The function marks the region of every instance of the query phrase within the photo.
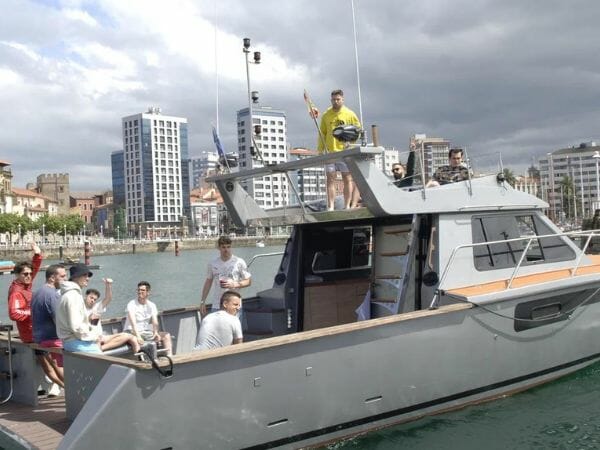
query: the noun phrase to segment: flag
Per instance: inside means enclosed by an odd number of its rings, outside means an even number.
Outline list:
[[[309,113],[309,115],[314,119],[315,119],[319,116],[319,112],[318,110],[310,98],[307,91],[305,89],[303,94]]]
[[[216,129],[213,125],[212,130],[213,134],[213,138],[218,154],[219,158],[223,158],[226,160],[225,152],[222,145]]]
[[[225,152],[216,129],[213,125],[212,129],[213,135],[213,139],[217,150],[218,156],[219,161],[221,165],[227,167],[228,170],[230,170],[229,163],[225,154]]]

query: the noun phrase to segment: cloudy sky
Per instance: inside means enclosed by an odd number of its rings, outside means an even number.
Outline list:
[[[347,105],[359,113],[351,0],[1,0],[0,27],[0,99],[4,106],[0,118],[0,159],[11,162],[15,186],[22,187],[41,173],[70,172],[72,191],[110,189],[110,153],[121,148],[120,117],[145,111],[149,106],[160,106],[164,114],[188,117],[191,156],[213,148],[210,125],[217,122],[217,65],[219,74],[218,104],[220,133],[227,150],[235,150],[235,112],[247,105],[246,76],[241,38],[251,37],[253,50],[262,51],[262,64],[251,67],[252,88],[260,92],[261,104],[286,110],[290,145],[314,147],[316,140],[314,125],[307,115],[301,92],[306,88],[318,106],[325,108],[332,88],[344,88]],[[501,154],[504,164],[521,174],[536,156],[561,148],[600,138],[600,31],[600,2],[593,0],[402,0],[354,0],[364,125],[378,124],[382,144],[406,149],[409,137],[417,132],[448,139],[455,145],[465,145],[476,165],[492,166]]]

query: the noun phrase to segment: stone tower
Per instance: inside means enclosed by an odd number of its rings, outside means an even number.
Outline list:
[[[63,174],[43,174],[38,176],[36,181],[38,192],[58,202],[58,214],[65,215],[69,214],[70,206],[70,199],[69,176],[68,172]]]

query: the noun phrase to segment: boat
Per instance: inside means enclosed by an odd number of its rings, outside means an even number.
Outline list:
[[[265,247],[265,242],[262,240],[258,240],[260,241],[257,241],[255,245],[257,246],[255,247],[261,248]]]
[[[398,188],[375,165],[374,158],[384,150],[379,147],[354,146],[342,152],[211,177],[237,226],[293,226],[271,288],[243,301],[245,343],[201,352],[191,351],[201,318],[196,307],[161,312],[161,326],[175,337],[175,356],[142,363],[127,354],[95,355],[64,352],[66,417],[72,422],[57,448],[61,449],[112,448],[203,448],[228,449],[305,448],[353,436],[372,430],[515,393],[579,370],[600,360],[600,257],[584,252],[596,231],[563,233],[543,214],[548,204],[532,195],[514,190],[499,173],[432,188]],[[241,186],[241,180],[328,163],[342,157],[361,192],[364,208],[316,212],[300,206],[264,211]],[[33,348],[16,343],[25,348],[12,356],[14,368],[33,360]],[[13,394],[20,398],[30,387],[18,376],[13,381]],[[118,332],[123,322],[116,320],[103,326]],[[7,372],[6,355],[0,369]],[[584,243],[575,246],[572,235]],[[0,381],[4,395],[7,381]]]
[[[14,269],[15,265],[14,261],[8,260],[1,260],[0,263],[0,274],[12,273]]]

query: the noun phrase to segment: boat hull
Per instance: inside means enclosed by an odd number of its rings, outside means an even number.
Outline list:
[[[467,305],[448,305],[436,311],[426,311],[294,334],[212,351],[175,357],[174,377],[163,379],[154,371],[106,363],[106,372],[89,398],[81,394],[83,407],[68,432],[60,448],[89,448],[99,443],[108,448],[129,448],[132,441],[141,448],[295,448],[313,445],[515,392],[572,372],[599,360],[600,307],[596,302],[578,308],[569,319],[517,332],[512,321],[497,314],[511,316],[521,299],[488,306],[493,313],[483,308],[471,308]],[[87,383],[102,371],[87,358],[68,354],[65,363],[67,384],[78,392],[85,392]]]

